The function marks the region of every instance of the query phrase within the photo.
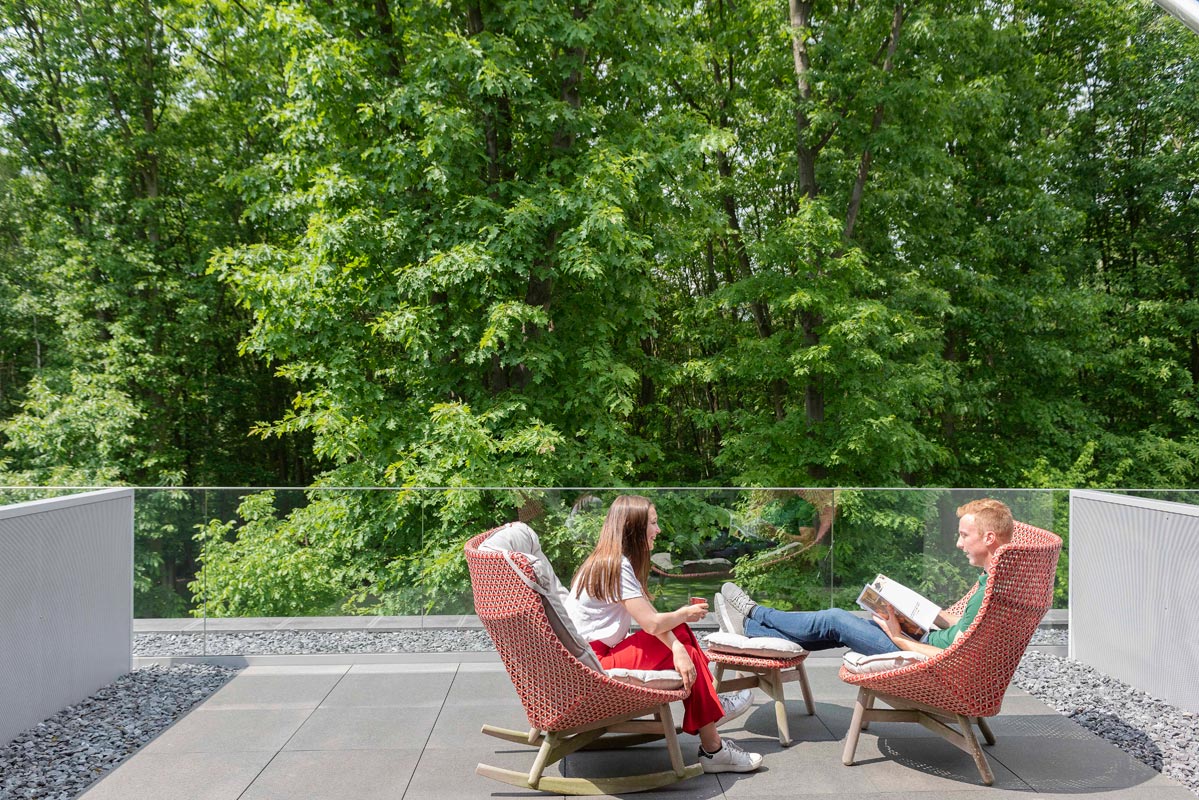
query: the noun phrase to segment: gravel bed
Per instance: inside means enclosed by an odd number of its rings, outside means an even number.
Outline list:
[[[1014,683],[1056,710],[1150,767],[1179,782],[1199,796],[1199,715],[1187,712],[1081,663],[1061,657],[1029,650],[1024,656],[1013,679]]]
[[[208,633],[206,637],[191,633],[142,633],[135,636],[133,651],[134,656],[247,655],[279,654],[284,655],[338,653],[396,653],[482,651],[494,651],[494,645],[485,630],[459,629],[416,629],[412,630],[378,632],[366,631],[306,631],[302,630],[256,631],[237,633]]]
[[[399,631],[311,631],[301,630],[255,631],[235,633],[207,633],[207,641],[200,633],[140,633],[135,636],[133,655],[138,656],[193,656],[209,654],[237,655],[355,653],[478,652],[494,650],[494,646],[485,631],[470,629],[414,629]],[[1034,645],[1067,645],[1067,634],[1064,629],[1037,630],[1032,641]]]
[[[208,665],[184,665],[167,668],[154,666],[130,672],[78,704],[71,706],[23,733],[0,750],[0,800],[70,800],[165,729],[197,703],[208,697],[232,677],[236,670]]]
[[[1057,645],[1064,646],[1068,645],[1068,630],[1061,628],[1046,628],[1035,631],[1031,641],[1031,645]]]

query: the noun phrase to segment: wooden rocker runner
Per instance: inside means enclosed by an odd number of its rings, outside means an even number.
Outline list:
[[[1042,617],[1051,606],[1056,566],[1062,542],[1055,534],[1016,521],[1011,542],[997,550],[993,568],[986,583],[982,603],[974,622],[954,644],[928,660],[875,673],[860,674],[843,665],[840,679],[860,687],[843,754],[843,763],[853,765],[859,734],[872,720],[917,722],[971,755],[985,785],[993,784],[993,774],[972,727],[977,726],[988,746],[996,741],[984,718],[998,714],[1008,684]],[[948,610],[959,615],[973,591]],[[874,709],[877,699],[889,705],[889,709]]]
[[[476,612],[493,640],[527,714],[530,730],[520,731],[484,725],[481,732],[504,740],[540,748],[527,774],[480,763],[476,773],[518,787],[565,795],[621,794],[656,789],[703,773],[700,764],[685,765],[669,704],[688,696],[681,688],[661,689],[621,682],[603,672],[589,647],[580,651],[579,640],[555,593],[561,589],[532,532],[522,526],[532,537],[532,545],[518,549],[487,549],[483,544],[494,534],[516,526],[506,526],[474,537],[464,547],[470,573]],[[569,778],[543,774],[546,768],[578,750],[626,747],[664,738],[671,768],[662,772],[609,778]]]

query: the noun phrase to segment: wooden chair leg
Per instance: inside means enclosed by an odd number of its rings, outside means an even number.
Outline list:
[[[873,710],[876,697],[872,692],[867,699],[866,704],[866,711]],[[864,715],[864,717],[861,726],[861,730],[867,730],[869,726],[870,721],[869,717]]]
[[[843,764],[848,766],[854,764],[854,758],[859,737],[863,724],[863,719],[868,703],[872,703],[873,697],[872,693],[864,688],[860,688],[856,701],[853,716],[849,728],[843,753]]]
[[[684,763],[680,745],[674,725],[672,714],[669,704],[662,704],[659,709],[657,716],[661,721],[664,735],[673,770],[678,777],[682,778],[686,773],[686,767]]]
[[[974,718],[982,734],[987,745],[994,745],[996,740],[992,731],[989,725],[984,718]]]
[[[974,732],[970,718],[959,714],[956,718],[967,745],[967,749],[972,756],[980,773],[983,783],[988,786],[992,785],[994,781],[993,775],[988,762],[982,751]]]
[[[802,662],[795,668],[799,675],[799,680],[808,715],[812,716],[815,715],[814,705],[814,701],[808,678],[804,664]]]
[[[547,765],[550,754],[560,742],[560,735],[555,732],[551,732],[546,735],[528,775],[528,785],[536,790],[540,781],[542,773]]]
[[[760,673],[760,684],[764,690],[774,702],[777,729],[780,746],[787,747],[793,743],[790,736],[785,699],[784,685],[779,670],[767,670]]]

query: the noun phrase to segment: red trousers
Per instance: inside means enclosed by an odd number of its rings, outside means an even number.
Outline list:
[[[700,647],[691,629],[684,623],[673,629],[673,633],[686,648],[696,669],[697,675],[689,696],[683,701],[685,712],[681,727],[687,734],[696,734],[703,726],[720,720],[724,712],[717,695],[707,656]],[[675,670],[673,651],[656,637],[643,631],[637,631],[611,648],[598,640],[590,643],[604,669],[617,668],[648,670]]]

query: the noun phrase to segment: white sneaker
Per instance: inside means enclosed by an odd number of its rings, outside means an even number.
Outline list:
[[[752,690],[747,689],[737,692],[730,692],[717,695],[724,711],[724,715],[717,723],[722,725],[744,715],[752,706]]]
[[[745,617],[729,605],[720,593],[715,593],[713,600],[713,607],[720,631],[741,635],[745,634],[744,625]]]
[[[721,749],[714,754],[706,754],[701,746],[698,754],[704,773],[737,772],[741,773],[756,771],[764,760],[760,754],[746,752],[732,740],[724,737]]]

